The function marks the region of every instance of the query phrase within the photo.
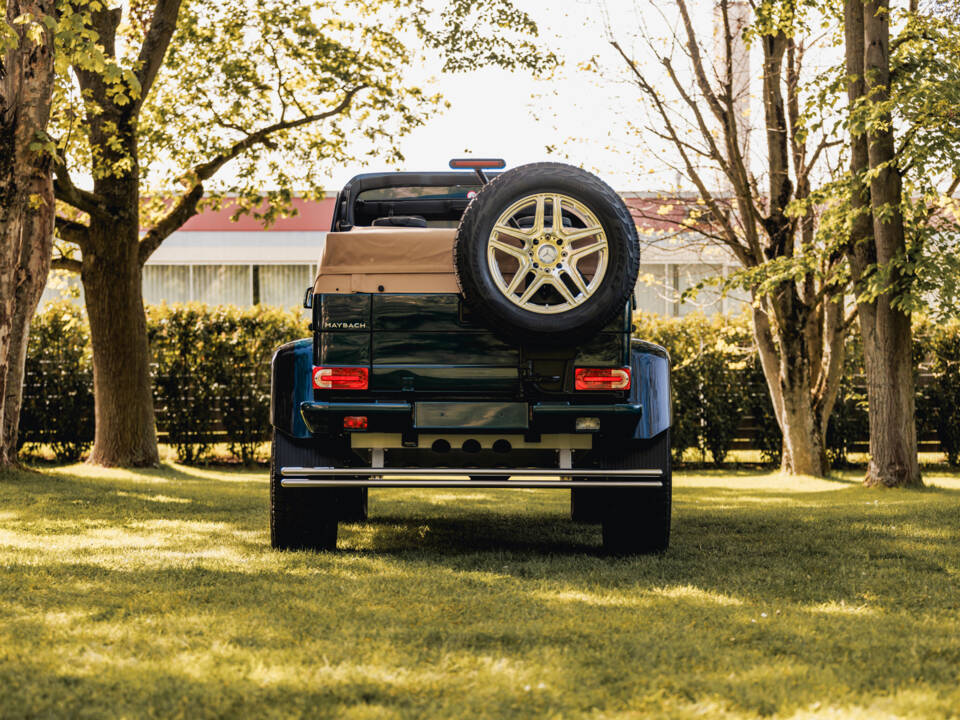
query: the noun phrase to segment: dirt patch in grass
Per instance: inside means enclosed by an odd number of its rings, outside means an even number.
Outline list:
[[[960,481],[952,474],[927,479],[940,487],[923,491],[868,491],[856,486],[854,474],[831,481],[801,480],[752,472],[678,475],[672,547],[664,556],[628,560],[601,557],[598,528],[568,521],[568,495],[562,491],[472,491],[462,504],[450,491],[372,491],[370,523],[343,526],[338,554],[274,553],[268,546],[265,472],[169,466],[149,471],[102,470],[78,466],[0,476],[0,717],[256,717],[437,718],[858,717],[952,718],[960,707]]]

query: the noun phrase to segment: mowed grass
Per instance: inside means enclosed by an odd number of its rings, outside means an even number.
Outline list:
[[[676,476],[673,544],[664,556],[622,560],[599,555],[599,528],[568,521],[568,494],[561,491],[372,491],[370,524],[342,526],[340,553],[274,552],[268,546],[266,472],[209,470],[172,466],[136,472],[74,466],[0,477],[0,718],[45,717],[590,718],[960,718],[960,479],[929,474],[925,491],[869,491],[857,486],[853,475],[827,482],[741,472]]]

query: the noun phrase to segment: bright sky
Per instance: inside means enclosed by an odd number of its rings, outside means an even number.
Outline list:
[[[635,27],[637,9],[633,0],[558,0],[524,0],[518,4],[538,22],[542,38],[561,53],[565,64],[551,79],[535,79],[527,73],[487,69],[460,75],[423,76],[428,89],[442,92],[452,106],[407,137],[401,146],[407,161],[399,170],[444,170],[450,158],[465,155],[503,157],[510,166],[545,160],[570,162],[596,172],[619,190],[659,190],[676,182],[675,173],[661,170],[652,174],[638,162],[636,143],[626,130],[625,113],[637,104],[638,92],[623,83],[624,74],[617,79],[605,79],[592,72],[579,70],[577,65],[597,53],[610,67],[622,68],[608,43],[602,15],[606,12],[613,27]],[[332,175],[325,187],[338,188],[359,169],[354,167]],[[711,7],[711,0],[693,0],[694,4]],[[367,170],[384,169],[373,164]]]

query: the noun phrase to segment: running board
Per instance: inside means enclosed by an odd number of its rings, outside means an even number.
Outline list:
[[[446,468],[379,468],[283,467],[281,471],[281,486],[293,488],[320,487],[404,487],[449,488],[560,488],[663,487],[662,477],[664,473],[659,469],[613,469],[605,470],[585,469],[563,470],[552,468],[548,469]],[[571,475],[575,472],[578,478],[599,478],[595,480],[536,479]],[[458,476],[466,476],[477,479],[452,479]]]

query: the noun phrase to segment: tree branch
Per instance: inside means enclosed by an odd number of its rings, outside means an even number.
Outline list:
[[[802,63],[802,48],[798,48],[794,38],[790,36],[787,40],[787,61],[786,65],[787,89],[787,104],[788,135],[794,166],[794,170],[798,179],[797,197],[805,198],[807,189],[802,179],[806,177],[807,173],[806,157],[807,151],[807,143],[800,139],[801,134],[800,91],[800,78]]]
[[[109,215],[106,207],[106,200],[98,194],[76,187],[72,181],[65,165],[59,157],[54,161],[54,169],[56,176],[54,182],[54,191],[56,199],[72,206],[81,211],[93,216],[103,217]]]
[[[150,25],[146,33],[138,58],[136,76],[141,88],[140,96],[133,102],[135,111],[139,109],[144,99],[149,92],[163,59],[176,26],[181,0],[157,0],[153,13]]]
[[[90,21],[92,29],[96,31],[98,42],[103,45],[104,52],[107,57],[112,59],[116,57],[116,31],[122,19],[123,7],[109,8],[101,8],[90,13]],[[97,101],[93,104],[85,96],[84,101],[87,111],[87,121],[91,122],[95,116],[92,112],[93,107],[104,97],[105,87],[105,82],[103,74],[75,63],[73,68],[82,91],[88,91],[93,95],[92,100]]]
[[[960,175],[955,175],[952,180],[951,185],[947,188],[943,194],[951,198],[959,186],[960,188]]]
[[[677,0],[687,39],[687,49],[698,87],[722,128],[727,155],[721,162],[721,166],[734,190],[747,244],[759,264],[763,259],[754,223],[763,221],[755,202],[756,194],[750,193],[750,179],[739,144],[736,115],[732,88],[733,76],[732,38],[726,2],[721,3],[724,25],[724,41],[726,49],[726,77],[723,82],[726,90],[723,102],[711,88],[700,51],[695,30],[688,11],[685,0]],[[698,108],[692,99],[686,99],[687,104],[693,106],[703,135],[712,139],[712,135],[703,120]],[[687,94],[676,76],[672,75],[673,82],[682,95]]]
[[[844,319],[840,326],[840,332],[845,334],[857,319],[859,314],[859,305],[855,304],[849,313]]]
[[[731,170],[719,149],[709,129],[697,103],[684,88],[682,83],[676,74],[669,58],[661,58],[661,62],[667,71],[669,76],[682,100],[686,103],[693,113],[702,136],[709,146],[709,154],[702,153],[719,163],[722,173],[733,181]]]
[[[695,233],[700,236],[719,244],[726,244],[725,238],[719,235],[707,231],[703,226],[692,223],[651,215],[641,212],[633,212],[632,210],[631,215],[642,220],[650,220],[671,225],[676,229],[671,236],[678,236],[687,233]]]
[[[952,199],[954,193],[960,185],[960,174],[954,175],[951,183],[941,194],[946,197]],[[938,206],[935,204],[928,204],[924,210],[923,216],[926,221],[930,220],[938,210]]]
[[[682,145],[692,153],[706,159],[716,161],[717,159],[710,151],[699,148],[690,143],[681,140]],[[673,143],[673,138],[666,134],[659,131],[649,126],[646,130],[656,137]]]
[[[680,11],[687,38],[687,47],[693,66],[698,86],[703,95],[718,121],[724,122],[722,105],[710,86],[699,50],[699,46],[696,39],[696,34],[693,27],[686,4],[684,0],[677,0],[677,4]]]
[[[827,149],[844,144],[842,140],[828,140],[829,136],[824,135],[808,161],[804,165],[802,171],[798,171],[798,184],[806,181],[810,173],[815,166],[821,154]]]
[[[89,227],[81,223],[58,216],[55,219],[55,228],[61,238],[66,241],[76,244],[83,250],[89,243]]]
[[[349,90],[342,101],[335,107],[327,111],[288,121],[281,121],[265,127],[236,142],[225,151],[208,161],[200,164],[184,175],[180,180],[190,188],[161,220],[148,231],[140,242],[139,258],[142,265],[150,256],[169,235],[180,227],[191,217],[196,214],[198,205],[203,196],[203,182],[215,175],[225,164],[253,146],[268,142],[271,135],[283,131],[293,129],[343,113],[351,104],[355,95],[366,87],[362,85]]]
[[[898,158],[903,156],[910,145],[913,138],[917,133],[919,129],[918,126],[912,126],[903,134],[900,146],[894,152],[894,156]]]
[[[706,186],[691,160],[663,102],[632,59],[626,54],[615,40],[610,43],[622,57],[635,77],[640,88],[650,99],[664,123],[669,136],[684,163],[689,179],[695,184],[698,192],[724,236],[724,242],[734,253],[738,260],[746,266],[750,266],[750,248],[743,245],[739,240],[730,223],[728,215],[722,211],[716,199]]]
[[[204,190],[202,182],[197,182],[178,201],[167,214],[156,223],[144,236],[140,243],[139,250],[139,259],[142,265],[167,237],[181,226],[196,213],[199,202],[203,196]]]
[[[72,258],[58,257],[51,260],[50,268],[53,270],[62,270],[77,273],[81,273],[82,266],[80,261]]]
[[[740,140],[739,123],[736,111],[736,99],[734,95],[734,52],[733,31],[730,24],[727,0],[721,0],[720,7],[723,20],[724,34],[725,60],[723,84],[724,92],[722,97],[724,109],[724,117],[721,121],[725,132],[725,138],[729,157],[728,161],[735,174],[731,178],[731,182],[734,186],[741,185],[744,189],[743,198],[750,197],[750,208],[755,210],[753,198],[749,193],[749,180]]]

